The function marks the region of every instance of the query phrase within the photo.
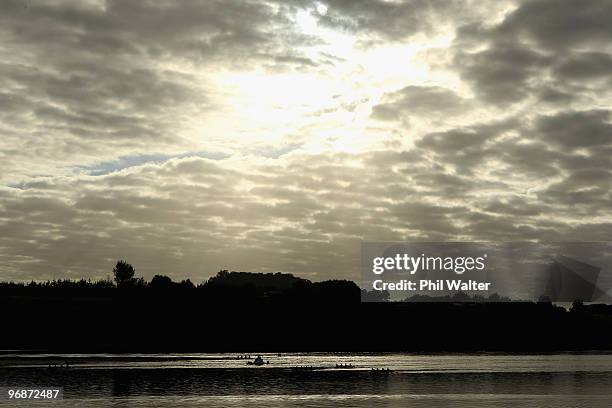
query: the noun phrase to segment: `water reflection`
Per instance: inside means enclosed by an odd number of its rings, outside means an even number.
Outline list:
[[[474,356],[358,355],[323,355],[311,356],[291,355],[281,364],[278,359],[269,367],[246,367],[241,363],[225,369],[217,360],[200,360],[197,367],[187,365],[169,366],[166,358],[158,359],[154,356],[138,362],[109,358],[102,363],[94,361],[100,356],[80,356],[81,367],[51,371],[43,364],[24,363],[23,359],[0,357],[0,386],[64,386],[65,400],[56,402],[54,406],[228,406],[299,407],[348,405],[362,407],[379,406],[383,407],[410,406],[444,407],[448,406],[491,407],[529,406],[542,407],[609,407],[612,403],[612,355],[507,356],[495,355]],[[314,366],[330,366],[329,370],[293,371],[290,365],[306,359]],[[383,376],[369,370],[375,364],[394,367],[394,371]],[[350,370],[332,369],[337,360],[353,362],[357,368]]]

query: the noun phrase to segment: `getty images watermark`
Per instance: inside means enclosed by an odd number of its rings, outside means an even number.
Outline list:
[[[547,300],[561,302],[570,302],[578,299],[587,302],[601,300],[606,302],[607,292],[612,286],[612,245],[607,242],[551,243],[535,242],[463,242],[393,243],[370,242],[362,244],[362,301],[392,300],[397,301],[480,301]]]

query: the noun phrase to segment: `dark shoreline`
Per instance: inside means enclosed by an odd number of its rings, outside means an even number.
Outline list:
[[[612,305],[573,303],[569,310],[544,299],[538,302],[503,301],[417,302],[362,301],[364,293],[355,283],[348,281],[312,282],[286,274],[221,273],[198,286],[159,279],[150,283],[140,280],[118,287],[109,282],[59,281],[28,285],[0,284],[0,317],[5,329],[0,339],[0,349],[44,350],[54,352],[124,353],[221,352],[231,353],[258,352],[332,352],[491,353],[550,353],[612,350]]]
[[[162,303],[157,299],[126,299],[97,301],[74,299],[31,299],[1,298],[0,303],[0,316],[8,329],[0,339],[0,349],[79,353],[138,353],[207,352],[215,353],[274,352],[353,352],[467,353],[559,353],[593,351],[612,351],[612,314],[608,306],[584,305],[578,310],[569,311],[551,304],[527,303],[374,303],[346,302],[304,303],[262,302],[221,304],[185,299]]]

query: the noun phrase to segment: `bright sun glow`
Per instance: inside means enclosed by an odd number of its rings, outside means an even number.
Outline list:
[[[325,14],[328,8],[319,3],[314,10],[304,10],[297,13],[293,19],[305,35],[316,36],[321,42],[304,50],[304,58],[319,62],[323,60],[328,62],[324,70],[306,65],[297,67],[291,72],[268,69],[222,72],[214,79],[228,100],[226,115],[236,119],[225,123],[223,131],[241,134],[254,143],[277,143],[289,138],[297,140],[306,149],[312,151],[338,150],[345,151],[366,150],[380,139],[380,134],[365,131],[371,124],[370,116],[372,106],[378,102],[383,94],[394,91],[408,85],[419,85],[438,80],[438,85],[444,86],[448,78],[432,72],[422,54],[428,50],[447,46],[451,38],[446,36],[412,40],[405,43],[389,44],[366,48],[361,46],[357,38],[319,25],[312,13]]]

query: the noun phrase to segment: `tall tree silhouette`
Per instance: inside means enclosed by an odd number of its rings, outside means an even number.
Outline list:
[[[135,274],[135,270],[133,266],[125,261],[123,260],[119,260],[113,270],[114,279],[118,287],[124,286],[129,283],[133,280]]]

